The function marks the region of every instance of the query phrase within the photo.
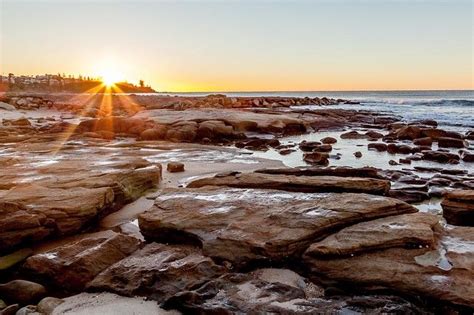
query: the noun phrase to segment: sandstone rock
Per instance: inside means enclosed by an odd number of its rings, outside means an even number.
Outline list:
[[[422,159],[426,160],[435,161],[441,163],[448,163],[452,161],[459,161],[460,157],[457,154],[445,152],[435,151],[423,151],[422,154],[423,154]]]
[[[190,246],[157,244],[152,242],[132,255],[116,263],[105,270],[94,279],[88,286],[90,290],[109,291],[126,296],[145,296],[154,299],[160,303],[165,301],[175,294],[179,292],[197,287],[216,277],[222,275],[227,269],[217,265],[209,258],[202,255],[200,250]]]
[[[153,301],[147,301],[142,298],[136,298],[124,297],[114,294],[104,292],[99,294],[83,293],[65,298],[63,303],[55,308],[52,314],[57,315],[75,314],[80,315],[105,314],[129,314],[152,315],[179,315],[179,312],[170,311],[166,311],[161,308]]]
[[[457,190],[447,193],[441,204],[443,211],[443,216],[449,224],[464,226],[469,226],[474,227],[474,190]]]
[[[368,146],[368,150],[373,149],[377,151],[382,152],[387,151],[387,145],[384,143],[369,143]]]
[[[161,128],[157,127],[147,129],[140,133],[140,139],[145,140],[161,140],[165,138],[167,130],[166,129],[164,126],[159,127]]]
[[[326,137],[320,140],[323,144],[332,144],[337,143],[337,139],[332,137]]]
[[[205,186],[226,186],[236,188],[250,188],[273,189],[301,192],[357,192],[383,195],[387,193],[390,188],[389,181],[371,178],[346,177],[326,176],[300,176],[257,173],[233,173],[231,174],[219,174],[213,177],[198,179],[189,183],[187,188],[197,188]]]
[[[23,267],[28,272],[36,277],[41,278],[59,288],[74,291],[81,291],[89,281],[106,268],[116,262],[126,257],[139,248],[140,241],[133,237],[113,232],[108,235],[93,236],[56,248],[51,251],[39,254],[29,257]]]
[[[421,137],[422,133],[420,128],[416,126],[406,126],[397,130],[396,133],[397,138],[401,140],[413,140]]]
[[[324,165],[324,166],[329,164],[329,159],[328,161],[329,156],[327,153],[317,152],[314,152],[310,153],[305,153],[303,156],[303,160],[308,163],[318,165]]]
[[[9,282],[4,284],[0,284],[0,296],[7,302],[11,304],[16,303],[23,305],[34,303],[38,301],[45,296],[47,292],[45,287],[42,285],[34,282],[23,280],[13,280]]]
[[[474,162],[474,154],[472,154],[466,151],[463,151],[461,154],[462,160],[465,162]]]
[[[431,147],[432,145],[433,140],[429,137],[425,137],[423,138],[418,138],[413,140],[413,142],[415,145],[422,146],[427,146]]]
[[[5,165],[0,170],[0,188],[5,189],[0,204],[0,252],[9,250],[21,244],[34,243],[51,235],[65,235],[78,232],[93,221],[105,215],[123,205],[140,197],[146,190],[156,187],[161,178],[161,168],[141,159],[128,158],[116,161],[109,158],[105,161],[99,160],[94,156],[89,156],[89,159],[67,159],[54,163],[49,163],[44,166],[35,166],[33,173],[29,164],[24,166],[16,164],[9,166]],[[35,182],[28,185],[28,179],[33,176]]]
[[[347,227],[336,233],[331,235],[319,242],[312,244],[305,254],[314,257],[324,257],[347,256],[356,255],[363,252],[384,249],[394,247],[399,247],[406,248],[424,246],[433,247],[435,242],[433,231],[439,220],[435,215],[424,213],[413,213],[387,217],[360,223]]]
[[[234,131],[232,126],[226,125],[223,121],[215,120],[205,121],[200,123],[197,132],[197,137],[202,139],[203,138],[207,138],[212,139],[224,137],[232,137]]]
[[[379,173],[378,169],[371,167],[354,168],[352,167],[338,166],[340,167],[328,167],[324,168],[316,167],[308,167],[286,168],[261,169],[255,171],[256,173],[273,174],[287,175],[304,176],[327,176],[350,177],[356,177],[371,178],[384,179],[385,177]]]
[[[437,140],[442,137],[446,137],[453,138],[462,139],[462,135],[456,132],[441,130],[443,129],[429,128],[422,128],[421,131],[421,135],[424,137],[429,137],[433,139],[433,140]]]
[[[474,269],[474,249],[472,245],[474,240],[474,230],[470,227],[451,227],[444,229],[438,225],[433,232],[434,245],[427,248],[401,248],[398,243],[390,248],[361,252],[353,256],[340,256],[327,259],[312,254],[311,248],[305,253],[304,260],[311,268],[313,273],[332,279],[351,283],[360,287],[368,287],[372,286],[385,287],[391,290],[405,293],[411,295],[415,294],[460,305],[472,306],[474,302],[474,279],[471,274]],[[378,227],[374,224],[372,231],[378,231],[383,223]],[[312,248],[319,246],[315,243]],[[427,228],[423,229],[428,232]]]
[[[227,260],[237,265],[244,265],[250,261],[263,260],[281,261],[299,255],[313,241],[336,229],[359,222],[396,214],[416,212],[416,209],[403,202],[394,199],[364,194],[316,194],[283,192],[274,190],[220,189],[203,188],[197,189],[165,190],[156,200],[152,208],[139,216],[140,230],[146,239],[164,242],[185,242],[200,245],[205,255],[222,260]]]
[[[361,134],[356,131],[349,131],[351,132],[344,133],[340,135],[341,139],[363,139],[367,138],[367,136],[363,134]]]
[[[177,172],[184,172],[185,168],[184,169],[184,164],[179,162],[169,162],[167,165],[167,171],[172,173]]]
[[[459,148],[464,148],[468,146],[466,141],[462,140],[464,139],[451,138],[445,137],[441,137],[437,139],[439,148],[440,147],[444,147]]]
[[[184,313],[212,314],[216,313],[231,314],[333,314],[356,313],[372,314],[383,313],[416,313],[420,310],[410,303],[398,297],[392,296],[340,296],[328,298],[322,296],[321,289],[292,271],[285,269],[260,269],[248,274],[228,274],[210,282],[203,286],[191,291],[186,291],[178,294],[165,303],[164,308],[177,309]]]
[[[20,308],[19,304],[11,304],[13,305],[8,305],[8,306],[1,310],[0,314],[3,315],[15,315],[19,308]]]
[[[114,196],[112,188],[102,188],[94,189],[78,188],[73,190],[51,189],[33,185],[28,185],[21,187],[16,187],[6,193],[2,198],[7,201],[0,203],[0,212],[1,216],[0,223],[0,240],[0,251],[8,249],[24,242],[40,240],[54,233],[67,234],[77,231],[85,224],[94,218],[102,211],[112,205]]]
[[[431,198],[427,192],[407,188],[405,189],[391,189],[388,194],[390,197],[402,200],[408,203],[418,203]]]
[[[7,103],[3,102],[0,101],[0,109],[9,111],[13,111],[16,110],[15,106],[11,105]]]
[[[42,314],[48,315],[52,314],[55,308],[64,302],[64,300],[62,299],[57,298],[53,297],[45,297],[38,303],[37,307],[37,311]]]
[[[15,315],[29,315],[27,314],[34,315],[39,315],[41,314],[37,312],[37,307],[34,305],[28,305],[21,308],[17,311]]]
[[[387,145],[387,152],[391,154],[407,154],[414,153],[418,151],[416,147],[415,148],[408,145],[398,144],[391,143]]]
[[[379,139],[383,137],[383,134],[372,130],[365,133],[365,135],[370,139]]]
[[[303,140],[299,145],[300,150],[304,151],[305,152],[309,152],[313,151],[315,147],[319,147],[321,144],[321,142],[315,141],[309,141]]]
[[[143,118],[149,118],[159,124],[170,125],[177,122],[184,121],[197,121],[201,122],[208,121],[222,121],[227,125],[232,126],[234,130],[242,132],[247,131],[256,131],[264,133],[268,132],[273,133],[294,133],[292,132],[302,133],[306,131],[306,125],[301,119],[294,118],[289,115],[280,113],[257,113],[249,111],[230,109],[211,109],[207,108],[206,110],[190,109],[185,111],[163,110],[150,110],[138,113],[135,117],[140,119]]]

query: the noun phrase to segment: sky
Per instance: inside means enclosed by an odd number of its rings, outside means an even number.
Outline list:
[[[386,1],[382,0],[350,1],[186,1],[38,0],[34,1],[12,0],[0,0],[0,72],[19,74],[61,73],[96,76],[112,73],[115,77],[136,83],[140,78],[159,91],[313,91],[349,90],[474,89],[474,42],[473,1]]]

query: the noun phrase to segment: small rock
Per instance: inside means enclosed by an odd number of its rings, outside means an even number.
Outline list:
[[[167,171],[171,173],[180,172],[184,172],[184,164],[179,162],[169,162],[167,165]]]
[[[45,297],[47,298],[43,298],[38,304],[37,307],[37,311],[44,314],[48,315],[52,314],[54,309],[59,305],[63,303],[65,301],[62,299],[57,298],[53,297]]]
[[[21,308],[17,311],[15,315],[26,315],[30,314],[39,315],[39,314],[35,305],[28,305]]]
[[[333,144],[337,142],[337,139],[336,139],[332,137],[326,137],[320,140],[323,144]]]
[[[388,164],[389,162],[389,164],[394,166],[397,165],[401,165],[399,163],[393,160],[389,160]]]
[[[400,158],[399,161],[399,163],[404,164],[411,164],[411,160],[410,159],[406,159]]]
[[[361,158],[362,157],[362,153],[359,151],[355,152],[354,151],[354,156],[357,158]]]
[[[0,296],[5,299],[9,303],[18,303],[22,305],[25,305],[36,302],[46,295],[47,292],[45,287],[42,285],[34,282],[23,280],[13,280],[4,284],[0,284]]]
[[[3,315],[15,315],[19,308],[19,304],[12,304],[3,309],[0,314]]]

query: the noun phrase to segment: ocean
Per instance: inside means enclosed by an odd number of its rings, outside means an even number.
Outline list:
[[[393,114],[399,116],[404,120],[409,121],[424,119],[434,119],[439,123],[439,127],[444,129],[463,132],[470,130],[474,130],[474,90],[446,91],[435,91],[322,91],[300,92],[218,92],[230,96],[251,96],[255,97],[262,96],[310,97],[325,97],[347,99],[358,101],[361,103],[356,105],[350,104],[338,105],[333,107],[363,110],[371,110]],[[161,93],[159,94],[192,96],[202,96],[214,93],[209,92],[205,93]],[[314,106],[306,106],[310,109]]]

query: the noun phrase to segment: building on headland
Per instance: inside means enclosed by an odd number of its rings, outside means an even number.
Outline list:
[[[12,73],[0,75],[0,91],[29,91],[52,92],[71,92],[75,93],[80,92],[85,92],[102,84],[102,82],[100,78],[81,76],[76,77],[72,75],[61,74],[27,75],[16,75]],[[129,93],[152,93],[157,92],[149,86],[145,86],[142,80],[140,80],[140,84],[136,85],[126,82],[121,82],[116,84],[122,92]]]

